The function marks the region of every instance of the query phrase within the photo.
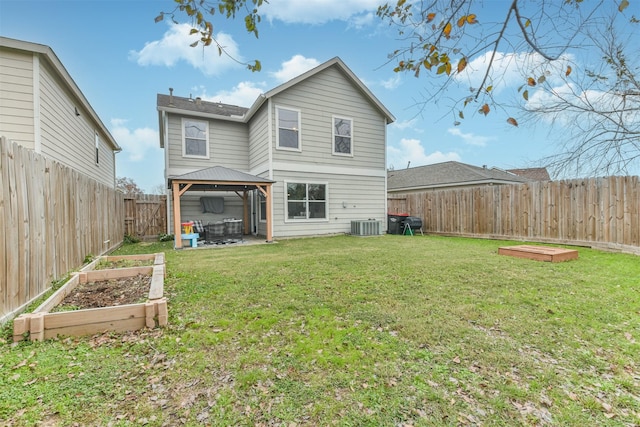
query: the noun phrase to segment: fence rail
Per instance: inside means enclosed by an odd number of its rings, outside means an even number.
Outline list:
[[[624,250],[638,253],[640,245],[640,182],[638,176],[626,176],[557,181],[544,181],[513,185],[481,186],[461,189],[435,190],[388,196],[388,209],[390,213],[406,212],[423,219],[423,228],[425,232],[457,235],[578,244]]]
[[[53,281],[63,278],[72,270],[82,265],[86,256],[101,254],[120,244],[124,234],[123,220],[124,206],[122,193],[43,156],[0,137],[0,323],[9,319],[33,300],[48,290]]]

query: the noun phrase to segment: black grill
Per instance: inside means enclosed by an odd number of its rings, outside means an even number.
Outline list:
[[[404,219],[403,223],[403,227],[408,226],[413,230],[422,228],[422,219],[418,217],[409,216]]]

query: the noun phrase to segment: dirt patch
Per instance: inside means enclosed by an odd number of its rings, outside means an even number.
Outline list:
[[[139,303],[146,301],[149,291],[151,277],[147,275],[139,275],[131,277],[92,282],[78,285],[52,312],[115,306]]]

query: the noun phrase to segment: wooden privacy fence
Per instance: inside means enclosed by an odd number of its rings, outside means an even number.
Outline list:
[[[640,185],[638,176],[626,176],[557,181],[543,181],[512,185],[481,186],[461,189],[437,190],[388,196],[388,209],[391,214],[404,212],[423,218],[423,230],[427,232],[466,236],[498,238],[574,244],[625,250],[637,253],[640,246]]]
[[[99,255],[121,244],[124,234],[123,225],[124,207],[123,194],[59,163],[48,159],[30,150],[0,138],[0,323],[10,319],[30,302],[48,290],[53,281],[63,278],[72,270],[82,265],[87,255]]]
[[[124,199],[125,217],[124,225],[126,234],[140,238],[154,238],[167,231],[166,202],[166,195],[126,195]]]

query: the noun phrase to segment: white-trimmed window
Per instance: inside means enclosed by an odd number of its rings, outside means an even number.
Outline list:
[[[300,111],[295,109],[279,107],[276,107],[276,118],[278,129],[276,137],[277,148],[282,149],[298,151],[301,151],[300,132]]]
[[[183,118],[182,120],[183,142],[183,157],[191,157],[208,159],[209,157],[208,133],[209,129],[208,122]]]
[[[353,156],[353,120],[349,118],[333,116],[333,149],[332,153],[336,155]]]
[[[265,195],[261,192],[259,192],[258,201],[259,199],[259,220],[262,222],[266,222],[267,214],[266,203],[266,199]]]
[[[98,165],[99,165],[99,160],[100,142],[100,138],[98,132],[95,132],[95,164]]]
[[[327,205],[327,184],[311,183],[284,182],[287,193],[286,206],[287,220],[315,220],[328,218]]]

